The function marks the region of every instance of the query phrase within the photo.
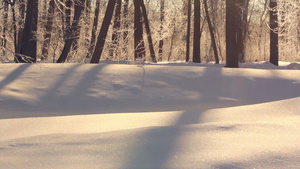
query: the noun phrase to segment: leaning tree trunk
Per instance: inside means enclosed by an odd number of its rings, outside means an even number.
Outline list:
[[[97,39],[97,42],[93,53],[92,58],[90,63],[99,63],[101,56],[105,43],[107,34],[111,20],[113,15],[114,9],[116,2],[116,0],[109,0],[106,11],[102,24],[99,35]]]
[[[74,40],[78,39],[78,30],[79,20],[82,10],[83,12],[84,6],[81,4],[83,4],[85,0],[80,0],[79,2],[75,3],[75,8],[74,15],[71,27],[69,28],[67,33],[68,35],[65,40],[65,44],[62,53],[57,61],[57,63],[61,63],[65,62],[70,51],[72,45],[74,41]]]
[[[191,0],[188,0],[188,9],[187,16],[188,14],[187,19],[187,31],[186,46],[186,62],[190,61],[189,60],[190,52],[190,35],[191,19]]]
[[[154,49],[153,45],[152,36],[151,34],[149,22],[146,10],[145,4],[144,4],[143,0],[142,0],[141,4],[141,8],[143,17],[145,24],[146,31],[147,35],[148,41],[150,52],[151,60],[152,62],[156,62],[156,58]]]
[[[273,0],[270,0],[270,13],[269,11],[270,19],[270,54],[270,62],[273,64],[278,66],[278,57],[279,53],[278,44],[278,21],[277,6],[277,1]]]
[[[207,20],[209,28],[211,39],[212,44],[214,53],[215,59],[216,64],[219,64],[219,60],[217,48],[215,37],[212,24],[211,21],[208,10],[207,0],[204,0],[204,6]]]
[[[16,60],[17,62],[28,63],[35,63],[36,61],[37,41],[35,37],[35,32],[37,32],[38,9],[38,0],[28,0],[25,23],[23,32],[23,36],[22,43],[20,51],[20,55],[17,54],[16,56]]]
[[[226,0],[226,67],[237,68],[238,66],[238,58],[237,43],[236,38],[237,36],[236,19],[237,14],[236,9],[237,8],[236,4],[236,0]]]
[[[200,4],[200,0],[195,0],[194,3],[194,32],[193,55],[193,62],[199,63],[201,62],[200,51],[200,37],[201,39],[200,30],[200,8],[201,10]]]
[[[145,47],[143,37],[143,26],[142,22],[141,5],[141,0],[134,0],[134,43],[135,55],[135,59],[141,58],[144,59],[145,57]]]

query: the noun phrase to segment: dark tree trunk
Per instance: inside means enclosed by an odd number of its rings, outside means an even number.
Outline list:
[[[44,36],[44,40],[42,48],[42,58],[43,60],[47,60],[48,56],[50,43],[52,27],[53,23],[54,13],[55,4],[55,0],[51,0],[49,4],[47,18],[47,22],[45,26],[45,32],[46,32]]]
[[[145,5],[143,1],[144,0],[142,0],[141,5],[141,6],[143,17],[145,24],[146,31],[148,40],[149,47],[151,59],[152,62],[156,62],[156,58],[154,49],[153,44],[151,32],[148,18]]]
[[[159,49],[158,54],[159,56],[158,61],[162,61],[163,51],[164,40],[163,39],[163,29],[165,14],[165,0],[161,0],[160,11],[161,15],[160,16],[161,25],[160,26],[160,30],[159,35],[160,33],[159,47],[158,47]]]
[[[92,56],[91,63],[99,63],[99,61],[101,57],[102,52],[105,44],[107,34],[110,24],[113,14],[116,1],[117,0],[109,0],[106,11],[103,21],[98,38],[97,37],[97,42]]]
[[[36,61],[37,41],[35,36],[35,32],[37,31],[38,8],[38,0],[28,0],[27,8],[26,13],[25,25],[24,27],[22,43],[21,47],[20,52],[21,55],[16,55],[16,60],[17,62],[26,63],[35,63]]]
[[[135,59],[141,58],[144,59],[145,57],[145,47],[143,37],[143,25],[142,21],[141,6],[141,0],[134,0],[134,43],[135,55]]]
[[[79,19],[84,8],[83,4],[85,0],[80,0],[79,2],[75,3],[75,8],[74,15],[71,27],[68,32],[69,37],[66,37],[65,42],[65,44],[62,53],[57,61],[57,63],[61,63],[65,62],[70,51],[72,45],[74,41],[74,40],[78,39],[78,31]]]
[[[110,55],[112,58],[115,52],[116,56],[118,52],[117,52],[119,44],[119,42],[120,32],[119,32],[121,28],[121,7],[122,3],[121,2],[123,1],[119,0],[116,0],[115,15],[113,28],[112,39],[112,45],[110,47]]]
[[[193,50],[193,62],[199,63],[201,62],[200,53],[200,37],[201,39],[200,30],[200,19],[201,21],[200,15],[200,11],[201,9],[200,4],[200,0],[195,0],[194,3],[194,33]]]
[[[211,21],[208,10],[207,0],[204,0],[204,6],[207,20],[209,28],[211,39],[212,44],[215,58],[216,64],[219,64],[219,60],[217,48],[215,37],[212,24]]]
[[[187,19],[187,23],[188,21],[187,26],[187,32],[186,47],[186,62],[190,61],[189,60],[190,52],[190,35],[191,19],[191,0],[188,0],[188,6]]]
[[[20,20],[18,24],[18,29],[17,36],[16,47],[15,51],[16,53],[20,53],[20,51],[22,43],[23,34],[22,19],[23,20],[25,16],[25,12],[26,8],[25,0],[19,0],[20,7],[19,8],[20,15],[22,20]]]
[[[99,15],[100,7],[100,0],[97,0],[96,3],[95,11],[94,16],[93,26],[92,29],[91,42],[89,48],[88,53],[86,57],[89,58],[90,58],[90,55],[91,57],[93,50],[94,52],[94,48],[96,40],[96,35],[98,24]]]
[[[246,13],[247,10],[245,9],[246,7],[246,0],[237,0],[237,39],[238,53],[238,57],[241,62],[244,62],[245,48],[245,34],[244,32],[246,31],[245,24],[243,23],[247,23],[247,17],[243,17],[245,16],[244,13]]]
[[[277,1],[275,0],[270,0],[270,14],[269,12],[270,18],[270,53],[270,62],[273,64],[278,66],[278,57],[279,53],[278,44],[278,35],[277,31],[278,27],[278,21],[277,6]]]
[[[238,60],[237,41],[236,42],[237,35],[236,20],[237,12],[236,8],[237,8],[236,4],[236,0],[226,0],[226,67],[234,68],[238,68]]]

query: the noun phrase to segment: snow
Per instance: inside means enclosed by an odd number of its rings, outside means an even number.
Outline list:
[[[156,64],[134,65],[134,63],[106,61],[98,65],[77,64],[1,64],[0,69],[0,168],[8,169],[23,168],[27,169],[44,168],[72,168],[76,169],[91,168],[153,169],[166,168],[218,168],[223,169],[236,168],[300,168],[300,72],[299,63],[285,63],[281,62],[279,67],[274,66],[267,62],[251,64],[242,64],[240,69],[223,68],[224,65],[184,63],[180,62],[171,62]]]

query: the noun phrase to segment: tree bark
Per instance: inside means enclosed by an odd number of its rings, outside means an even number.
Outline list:
[[[143,37],[143,26],[142,22],[141,5],[141,0],[134,0],[134,43],[135,55],[135,59],[141,58],[144,59],[145,57],[145,47]]]
[[[270,0],[270,7],[271,9],[269,13],[270,17],[270,52],[270,62],[273,64],[278,66],[278,57],[279,53],[278,44],[278,21],[277,6],[277,0]]]
[[[214,33],[213,28],[210,17],[208,10],[207,0],[204,0],[204,6],[207,20],[209,28],[211,39],[212,44],[214,53],[215,59],[216,64],[219,64],[219,60],[217,48],[215,37]]]
[[[124,46],[123,51],[127,53],[128,51],[127,52],[128,48],[127,50],[128,42],[128,29],[129,27],[128,16],[129,0],[125,0],[124,5],[123,15],[124,25],[124,29],[123,40]]]
[[[115,5],[116,1],[117,0],[109,0],[106,11],[103,21],[100,31],[93,54],[91,61],[91,63],[99,63],[101,56],[105,43],[107,34],[110,24],[114,10]]]
[[[74,40],[78,39],[78,31],[79,19],[84,8],[83,4],[85,0],[80,0],[79,2],[75,3],[75,8],[74,15],[71,27],[69,30],[68,37],[66,37],[65,42],[65,44],[62,53],[57,61],[57,63],[61,63],[65,62],[70,51],[72,45],[74,41]]]
[[[191,19],[191,0],[188,0],[188,5],[187,20],[187,31],[186,46],[186,62],[190,61],[189,60],[190,52],[190,35]]]
[[[200,13],[201,8],[200,5],[200,0],[195,0],[194,3],[194,33],[193,50],[193,62],[199,63],[201,62],[200,51],[200,37],[201,39],[200,30],[200,20],[201,22]]]
[[[237,37],[236,18],[237,14],[236,5],[236,0],[226,0],[226,67],[234,68],[238,68],[238,58],[237,43],[236,39]]]
[[[143,17],[145,24],[146,31],[148,40],[149,47],[151,60],[152,62],[156,62],[156,58],[154,49],[153,44],[151,32],[148,18],[146,8],[144,3],[143,0],[141,2],[141,8]]]
[[[28,0],[27,8],[26,13],[25,25],[24,27],[22,43],[21,47],[20,52],[21,55],[16,55],[16,60],[17,62],[26,63],[35,63],[36,61],[37,41],[35,36],[35,32],[37,31],[38,9],[38,0]]]

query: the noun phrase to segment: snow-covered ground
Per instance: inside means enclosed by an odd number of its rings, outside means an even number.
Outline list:
[[[88,64],[0,64],[0,169],[7,169],[59,169],[63,168],[82,169],[109,168],[116,169],[205,168],[227,169],[254,168],[300,168],[300,63],[281,63],[281,67],[276,67],[267,62],[252,64],[242,64],[240,69],[223,68],[222,65],[167,62],[169,63],[138,65],[126,64],[111,64],[92,65]]]

